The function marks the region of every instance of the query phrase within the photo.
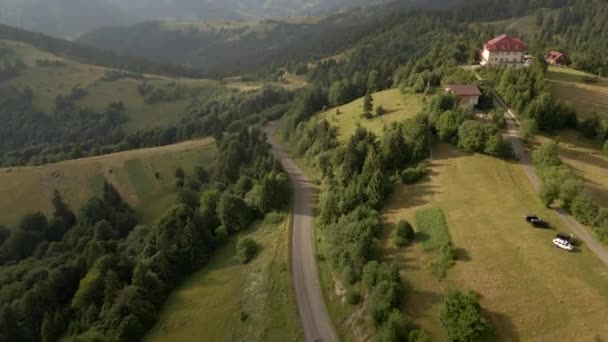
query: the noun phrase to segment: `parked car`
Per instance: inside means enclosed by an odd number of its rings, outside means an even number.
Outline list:
[[[565,240],[563,240],[559,238],[555,238],[554,240],[553,238],[553,244],[558,248],[560,248],[568,251],[571,252],[574,250],[574,246],[569,242]]]
[[[542,219],[533,219],[535,220],[531,220],[530,224],[531,223],[533,227],[538,228],[548,228],[550,227],[548,222],[547,222]]]
[[[572,234],[558,233],[557,235],[556,233],[556,238],[559,239],[566,241],[572,244],[574,240],[574,236]]]
[[[532,220],[536,220],[540,219],[539,217],[533,214],[529,214],[525,216],[526,221],[529,223],[531,223]]]
[[[536,228],[548,228],[550,227],[549,223],[544,220],[541,218],[533,214],[530,214],[525,216],[526,221]]]

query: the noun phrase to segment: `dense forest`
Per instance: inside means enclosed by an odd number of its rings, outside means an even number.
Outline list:
[[[283,108],[290,103],[292,96],[291,92],[278,88],[266,87],[260,90],[243,93],[235,90],[221,89],[202,96],[187,94],[185,90],[175,85],[163,88],[153,87],[143,81],[140,85],[140,92],[147,103],[155,103],[187,97],[191,98],[192,103],[189,109],[176,124],[166,127],[139,131],[132,133],[125,133],[122,126],[129,120],[125,113],[127,104],[120,102],[110,103],[105,111],[100,113],[78,106],[74,101],[86,94],[86,90],[77,87],[73,89],[70,94],[57,96],[55,110],[51,113],[40,113],[33,108],[32,101],[35,95],[30,88],[19,90],[0,86],[0,120],[4,123],[0,127],[0,165],[8,166],[29,165],[37,165],[140,148],[166,145],[194,138],[220,134],[225,131],[233,132],[243,127],[277,117]]]
[[[97,341],[138,341],[155,322],[159,311],[168,294],[185,276],[204,266],[215,250],[231,235],[246,228],[255,220],[270,212],[285,209],[289,202],[289,189],[287,179],[276,159],[270,155],[266,138],[260,129],[245,128],[224,136],[218,142],[221,156],[216,169],[176,170],[177,201],[152,228],[139,225],[133,211],[107,181],[100,197],[92,198],[76,211],[71,209],[56,191],[52,199],[54,212],[48,217],[41,213],[26,214],[15,228],[0,227],[0,341],[53,341],[63,337],[74,337],[78,340]],[[247,253],[245,262],[253,255]]]
[[[129,70],[133,72],[154,74],[171,76],[194,77],[202,77],[202,73],[187,67],[176,65],[166,65],[154,63],[144,58],[140,58],[119,56],[113,53],[65,40],[50,37],[44,34],[27,31],[13,27],[0,23],[0,39],[20,41],[31,45],[45,51],[70,59],[74,59],[83,63],[104,66],[110,68]]]

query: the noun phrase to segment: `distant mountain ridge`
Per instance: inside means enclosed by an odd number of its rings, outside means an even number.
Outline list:
[[[133,24],[144,21],[164,19],[195,20],[256,20],[290,16],[316,14],[361,6],[365,6],[388,2],[393,0],[0,0],[0,22],[25,29],[64,38],[75,38],[87,32],[101,28]],[[411,0],[400,0],[406,2]]]

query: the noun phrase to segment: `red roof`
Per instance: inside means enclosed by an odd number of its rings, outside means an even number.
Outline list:
[[[446,91],[448,91],[458,96],[481,96],[482,94],[478,87],[474,85],[447,85],[446,87]]]
[[[484,48],[490,51],[526,51],[527,49],[526,45],[520,39],[503,34],[493,39],[488,41],[484,46]]]
[[[565,57],[564,54],[558,51],[551,51],[547,54],[546,58],[552,60],[556,60],[560,58],[561,57]]]

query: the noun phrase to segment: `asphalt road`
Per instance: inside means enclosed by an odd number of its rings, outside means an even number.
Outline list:
[[[522,167],[531,184],[536,192],[540,194],[542,187],[542,182],[532,162],[532,158],[525,148],[518,121],[512,110],[494,93],[496,101],[505,108],[508,127],[508,130],[505,136],[506,140],[510,142],[513,147],[514,152],[518,155]],[[602,243],[597,240],[589,230],[581,225],[570,215],[564,209],[554,206],[553,210],[557,215],[565,226],[575,235],[578,240],[582,242],[608,267],[608,249]]]
[[[276,121],[268,124],[265,131],[272,146],[272,153],[279,159],[291,182],[294,196],[291,241],[292,281],[294,286],[300,322],[307,342],[335,342],[339,340],[326,307],[319,279],[316,260],[313,224],[314,218],[313,185],[289,155],[275,139],[274,135],[280,122]]]

